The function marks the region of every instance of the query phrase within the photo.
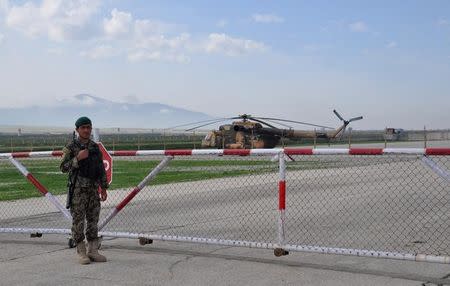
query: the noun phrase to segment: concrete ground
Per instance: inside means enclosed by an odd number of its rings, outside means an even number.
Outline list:
[[[30,238],[26,235],[10,234],[0,234],[0,285],[157,285],[446,285],[450,285],[450,265],[331,255],[295,253],[279,258],[274,256],[272,251],[243,248],[214,246],[156,241],[152,245],[140,246],[136,240],[126,239],[103,240],[101,252],[110,260],[106,263],[94,263],[90,265],[78,265],[74,249],[68,249],[66,238],[59,235],[45,235],[41,238]]]

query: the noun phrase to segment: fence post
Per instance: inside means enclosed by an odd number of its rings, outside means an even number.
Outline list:
[[[286,193],[286,181],[285,183],[286,167],[285,155],[284,151],[280,151],[278,155],[279,159],[279,205],[278,210],[279,208],[278,229],[278,241],[279,247],[274,249],[274,256],[281,256],[289,254],[288,252],[281,247],[285,244],[285,215]]]
[[[426,126],[424,126],[424,148],[427,148],[427,135]]]

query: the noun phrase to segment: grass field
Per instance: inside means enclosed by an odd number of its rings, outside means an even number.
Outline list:
[[[266,172],[275,172],[279,169],[277,162],[271,162],[267,160],[174,160],[170,162],[169,166],[152,181],[150,185],[191,181],[245,175],[257,173],[260,174]],[[4,160],[0,162],[0,201],[21,199],[40,196],[40,194],[30,182],[24,178],[8,161]],[[51,159],[45,159],[31,160],[22,160],[22,162],[31,173],[54,195],[67,193],[67,174],[60,173],[59,166],[59,160]],[[155,160],[115,160],[114,164],[113,181],[110,187],[111,190],[123,188],[130,188],[135,186],[161,161]],[[290,167],[306,169],[320,168],[317,162],[298,162]]]

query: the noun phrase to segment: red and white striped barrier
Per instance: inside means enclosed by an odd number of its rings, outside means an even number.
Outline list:
[[[48,199],[58,210],[62,212],[65,217],[70,220],[72,220],[72,219],[71,215],[63,205],[42,185],[23,165],[12,157],[10,157],[9,160],[19,171],[22,175],[28,179],[37,189],[40,193]]]
[[[317,149],[309,148],[277,148],[273,149],[204,149],[182,150],[151,150],[129,151],[112,151],[109,153],[113,156],[148,156],[155,155],[178,156],[210,155],[229,156],[227,155],[240,156],[277,155],[278,153],[283,152],[287,155],[377,155],[400,154],[434,155],[450,155],[450,148],[369,148],[321,148]]]
[[[140,191],[158,174],[166,167],[173,158],[172,156],[166,156],[137,186],[133,190],[128,196],[113,209],[110,213],[99,225],[98,229],[100,230],[104,228],[108,222],[122,210]]]
[[[98,232],[105,236],[132,238],[147,238],[157,240],[161,240],[225,245],[287,250],[319,253],[340,254],[361,256],[444,263],[450,264],[450,256],[437,256],[421,254],[409,254],[353,249],[335,248],[312,246],[293,245],[285,244],[285,220],[286,198],[286,160],[285,155],[331,155],[372,156],[389,155],[393,154],[422,155],[422,162],[449,182],[450,175],[448,171],[441,169],[429,156],[450,156],[450,148],[351,148],[335,149],[289,148],[279,149],[236,149],[168,150],[109,151],[112,156],[166,156],[163,160],[113,209],[99,225],[99,230],[101,230],[160,172],[167,166],[174,156],[202,156],[206,155],[227,156],[278,156],[279,163],[278,202],[279,217],[277,222],[278,232],[278,243],[266,243],[246,241],[203,238],[120,232]],[[63,153],[58,151],[50,151],[46,152],[34,152],[0,153],[0,158],[8,158],[22,174],[67,217],[71,219],[70,215],[67,211],[24,167],[15,158],[52,157],[59,157]],[[0,232],[36,232],[36,229],[28,229],[22,228],[12,229],[0,228]],[[41,233],[70,233],[70,230],[52,229],[37,229]]]
[[[418,155],[441,156],[450,156],[450,148],[315,148],[283,148],[285,149],[276,148],[274,149],[197,149],[175,150],[132,150],[108,151],[109,154],[113,156],[150,156],[154,155],[173,156],[196,156],[207,155],[230,156],[248,156],[271,155],[276,155],[280,152],[283,152],[287,155],[379,155],[402,154]],[[0,153],[0,158],[7,158],[11,157],[16,158],[55,157],[62,157],[62,151],[42,151],[40,152],[24,152]]]

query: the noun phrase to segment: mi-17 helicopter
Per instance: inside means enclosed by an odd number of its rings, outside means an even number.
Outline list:
[[[344,123],[336,129],[330,127],[303,122],[276,118],[262,117],[257,117],[246,114],[243,114],[236,117],[215,119],[180,125],[175,127],[185,126],[202,123],[202,124],[186,130],[190,131],[198,128],[228,120],[237,120],[229,124],[221,125],[218,130],[214,130],[209,132],[202,141],[202,148],[209,148],[236,149],[273,148],[280,143],[281,138],[294,138],[298,139],[305,138],[318,138],[331,139],[335,138],[340,134],[344,132],[349,123],[363,118],[362,116],[356,117],[346,120],[335,110],[333,110],[334,114]],[[330,131],[314,131],[296,130],[285,124],[292,123],[318,127],[322,129],[335,129]],[[290,128],[288,129],[277,128],[273,124],[281,125]]]

